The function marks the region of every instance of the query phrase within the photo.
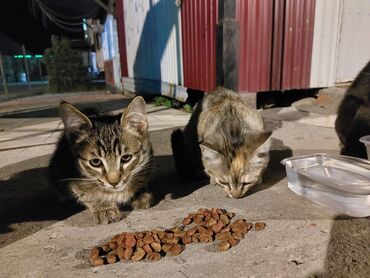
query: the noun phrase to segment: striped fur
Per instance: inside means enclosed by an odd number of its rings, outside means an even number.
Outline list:
[[[230,197],[239,198],[245,196],[249,188],[261,181],[261,175],[267,166],[269,159],[270,136],[272,132],[265,132],[262,118],[258,112],[252,108],[248,104],[239,94],[218,86],[214,91],[208,93],[197,106],[188,124],[182,132],[178,130],[172,134],[172,145],[176,167],[178,171],[186,176],[190,174],[198,174],[203,171],[211,178],[211,182],[222,187]]]
[[[56,150],[51,160],[49,170],[51,182],[59,192],[63,192],[65,197],[74,197],[92,211],[95,221],[99,223],[107,223],[119,220],[120,216],[118,205],[122,203],[130,203],[134,206],[149,207],[151,200],[151,195],[145,192],[150,175],[152,164],[152,151],[148,136],[148,126],[145,111],[145,101],[140,97],[136,97],[120,117],[104,117],[88,118],[70,104],[63,102],[60,108],[65,130],[59,142]]]

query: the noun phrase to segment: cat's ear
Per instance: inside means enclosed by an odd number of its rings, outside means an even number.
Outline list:
[[[83,125],[88,125],[86,126],[92,127],[92,123],[91,122],[85,115],[72,105],[68,102],[62,101],[60,105],[60,114],[64,125],[66,130],[69,130],[73,129],[78,128]]]
[[[272,134],[272,132],[265,132],[261,133],[254,137],[254,143],[255,149],[259,148],[261,146],[269,139]]]
[[[121,117],[121,125],[123,128],[131,130],[142,135],[146,132],[148,131],[148,126],[145,108],[145,102],[143,98],[144,97],[139,96],[137,98],[136,96],[124,111]]]
[[[224,156],[220,153],[202,144],[200,144],[200,146],[202,154],[203,159],[208,163],[213,165],[214,166],[219,166],[224,163]]]

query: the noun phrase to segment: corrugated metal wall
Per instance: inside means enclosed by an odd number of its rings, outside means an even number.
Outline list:
[[[312,58],[311,68],[310,87],[318,87],[333,86],[335,78],[336,52],[339,34],[341,7],[341,1],[335,0],[316,0],[315,11],[315,17],[313,41]]]
[[[239,61],[239,91],[257,91],[280,90],[307,88],[310,86],[311,59],[315,6],[315,0],[237,0],[237,12],[236,17],[239,22],[240,38]]]
[[[353,80],[358,73],[362,68],[370,59],[370,0],[343,0],[341,19],[341,26],[338,44],[336,71],[335,82],[344,82]]]
[[[181,9],[182,39],[183,58],[184,80],[184,87],[206,91],[213,89],[216,85],[216,35],[217,13],[218,0],[187,0],[182,3]]]
[[[270,89],[271,77],[271,62],[273,31],[273,16],[274,12],[273,8],[274,4],[274,0],[250,0],[246,1],[242,0],[237,0],[236,7],[236,17],[239,22],[239,72],[238,76],[239,84],[239,91],[266,91]]]
[[[270,90],[280,90],[282,81],[282,70],[283,50],[284,28],[285,0],[274,0],[273,29],[273,40],[272,45],[271,78],[271,83]]]
[[[369,34],[370,18],[370,1],[364,0],[351,1],[345,0],[236,0],[236,19],[239,25],[239,50],[238,83],[239,91],[244,92],[275,90],[283,90],[331,86],[337,81],[351,81],[357,73],[370,58],[370,38]],[[151,80],[151,87],[156,87],[155,93],[162,90],[161,83],[165,82],[199,90],[208,91],[216,87],[216,37],[218,18],[218,0],[183,0],[180,8],[176,7],[174,0],[117,0],[117,19],[124,22],[117,25],[121,36],[120,43],[125,41],[125,45],[120,46],[121,53],[128,53],[120,59],[123,66],[123,75],[144,80]],[[106,56],[111,57],[115,55],[110,41],[106,39]],[[110,37],[108,28],[103,37]],[[119,9],[125,11],[121,15]],[[127,73],[125,66],[127,61]]]
[[[311,60],[313,35],[315,8],[315,0],[286,0],[284,35],[284,40],[282,80],[282,89],[290,89],[309,88],[310,84],[310,80]]]
[[[174,84],[182,84],[182,65],[180,23],[181,23],[179,8],[175,5],[175,1],[161,0],[154,0],[150,1],[144,0],[124,0],[124,13],[126,40],[127,60],[129,77],[136,78],[162,81]]]

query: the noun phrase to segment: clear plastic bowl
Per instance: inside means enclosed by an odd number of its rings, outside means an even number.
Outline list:
[[[356,217],[365,217],[370,215],[370,161],[362,159],[346,156],[321,153],[304,156],[291,157],[280,161],[285,166],[288,180],[288,186],[293,192],[310,200],[316,203],[343,214]]]
[[[368,136],[364,136],[359,139],[360,142],[364,144],[367,150],[367,156],[370,161],[370,135],[366,135]]]

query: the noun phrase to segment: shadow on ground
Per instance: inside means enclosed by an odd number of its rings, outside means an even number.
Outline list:
[[[322,272],[310,274],[309,277],[370,277],[370,218],[358,218],[348,219],[348,217],[343,217],[339,216],[334,220],[330,235],[330,240],[328,244],[327,253],[325,261],[325,268]]]
[[[83,111],[89,115],[94,115],[98,113],[103,113],[114,110],[121,110],[128,105],[131,100],[129,99],[113,99],[115,100],[103,101],[95,100],[94,102],[90,102],[72,103],[74,105],[79,109]],[[60,115],[58,106],[45,106],[47,107],[28,108],[22,110],[14,111],[10,113],[4,113],[0,115],[0,118],[36,118],[55,117],[59,117]]]
[[[40,230],[56,222],[67,218],[85,209],[75,203],[61,204],[55,201],[50,192],[47,177],[47,167],[49,156],[35,158],[15,165],[13,170],[2,168],[3,173],[9,172],[5,175],[11,178],[7,180],[0,180],[0,248]],[[155,204],[157,204],[168,195],[173,199],[182,198],[210,183],[207,178],[195,180],[186,180],[178,176],[176,172],[172,155],[158,155],[154,157],[154,172],[150,187],[155,197]],[[292,155],[292,151],[283,145],[281,141],[273,139],[273,147],[278,149],[270,151],[270,162],[267,170],[265,174],[265,182],[261,185],[254,188],[250,194],[269,188],[285,177],[285,172],[280,162],[284,158]],[[129,214],[132,210],[128,207],[123,207],[124,214]]]
[[[172,199],[176,199],[184,197],[190,194],[203,186],[207,185],[209,182],[208,178],[193,180],[187,180],[180,177],[176,172],[172,155],[165,156],[158,156],[154,157],[154,176],[150,186],[151,191],[154,193],[155,200],[155,204],[157,204],[169,194]]]
[[[74,202],[62,204],[56,201],[49,188],[47,177],[47,163],[49,156],[37,158],[22,162],[23,163],[15,167],[14,174],[7,180],[0,180],[0,248],[34,233],[58,221],[63,220],[83,210],[83,207]],[[156,168],[153,179],[152,187],[155,197],[155,204],[159,203],[167,194],[171,194],[172,198],[176,199],[190,194],[195,190],[208,183],[208,181],[181,181],[174,170],[173,158],[170,154],[166,156],[154,156],[154,163]],[[127,216],[131,211],[130,206],[123,206],[123,215]],[[34,165],[35,159],[44,167],[38,167]],[[25,167],[32,165],[37,168],[23,170]],[[89,222],[88,225],[94,225],[91,217],[91,224],[89,219],[82,220]],[[3,173],[8,172],[5,166]]]
[[[27,236],[37,231],[58,221],[66,218],[84,209],[76,204],[62,205],[56,202],[50,193],[46,177],[47,167],[41,167],[22,171],[14,175],[8,180],[0,180],[0,247],[2,247]]]
[[[271,149],[269,153],[270,157],[269,163],[263,175],[263,183],[259,185],[255,186],[250,190],[248,195],[267,189],[278,183],[278,182],[286,177],[286,172],[284,166],[280,163],[284,158],[291,157],[293,153],[292,149],[284,145],[282,141],[274,138],[271,138]]]
[[[206,185],[209,184],[209,179],[205,177],[196,179],[185,179],[180,177],[176,172],[174,164],[173,157],[168,155],[169,156],[158,156],[154,158],[155,173],[151,185],[151,189],[155,196],[155,204],[159,203],[168,193],[172,199],[178,199],[186,196]],[[282,141],[274,138],[272,140],[272,146],[273,150],[270,151],[270,160],[267,169],[263,175],[264,179],[263,184],[253,187],[250,191],[248,195],[267,189],[279,182],[281,180],[285,178],[286,174],[284,166],[280,163],[282,159],[292,156],[293,154],[292,150],[286,146],[284,146]]]

